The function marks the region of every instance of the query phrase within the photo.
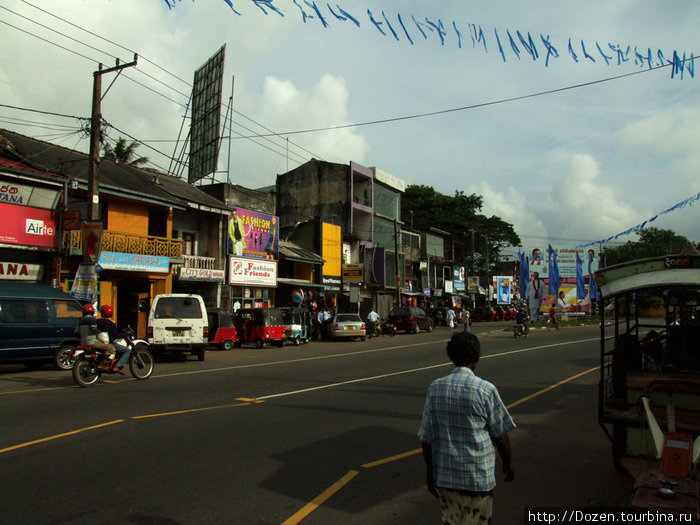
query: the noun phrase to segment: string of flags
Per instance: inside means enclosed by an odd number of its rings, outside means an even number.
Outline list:
[[[235,7],[250,2],[265,15],[299,17],[304,24],[316,23],[327,29],[334,23],[351,24],[357,28],[366,25],[387,38],[413,45],[422,40],[438,40],[441,46],[455,45],[460,49],[470,44],[473,49],[482,49],[484,53],[495,52],[505,62],[512,60],[530,59],[534,62],[540,61],[547,68],[551,62],[567,57],[575,63],[604,63],[608,66],[614,65],[621,66],[630,62],[639,67],[651,69],[670,66],[671,78],[683,79],[685,75],[694,78],[694,52],[679,51],[665,52],[655,47],[640,48],[631,45],[607,42],[587,42],[582,39],[569,39],[565,42],[558,42],[548,35],[508,29],[500,32],[495,28],[486,30],[479,24],[396,13],[389,14],[362,8],[345,9],[338,4],[333,7],[328,3],[311,0],[238,0],[223,0],[236,15],[243,16]],[[182,0],[164,0],[170,11]]]
[[[619,238],[641,230],[650,223],[656,220],[659,216],[693,205],[696,201],[700,200],[700,191],[698,193],[684,200],[661,212],[635,226],[608,238],[580,245],[578,247],[582,248],[590,246],[608,243]]]

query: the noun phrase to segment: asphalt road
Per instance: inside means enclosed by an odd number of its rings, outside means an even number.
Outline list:
[[[450,332],[440,327],[432,333],[404,334],[360,342],[312,343],[296,347],[210,351],[205,361],[158,361],[154,375],[144,382],[114,375],[91,389],[76,388],[69,373],[48,368],[30,372],[11,365],[0,365],[0,483],[2,498],[0,521],[4,524],[297,524],[439,524],[438,503],[426,490],[417,434],[427,384],[452,369],[443,349]],[[518,426],[511,437],[517,479],[511,484],[499,483],[496,493],[494,524],[524,524],[524,510],[530,506],[624,505],[633,481],[613,469],[609,443],[597,424],[598,328],[590,327],[565,328],[557,332],[536,331],[529,338],[514,340],[503,322],[473,325],[482,342],[482,358],[476,373],[497,385]]]

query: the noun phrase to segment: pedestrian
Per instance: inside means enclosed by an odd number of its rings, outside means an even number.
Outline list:
[[[446,315],[446,321],[449,329],[451,332],[454,328],[455,313],[452,308],[447,308]]]
[[[464,332],[458,332],[452,336],[447,345],[447,353],[456,368],[449,374],[432,382],[427,392],[421,424],[418,436],[422,444],[428,490],[440,500],[442,520],[443,525],[483,524],[489,522],[492,514],[493,491],[496,484],[495,469],[495,448],[503,462],[504,482],[511,482],[514,478],[508,433],[515,425],[494,385],[476,376],[474,371],[480,357],[480,343],[475,334]]]

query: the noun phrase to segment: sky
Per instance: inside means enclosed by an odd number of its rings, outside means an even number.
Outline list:
[[[457,191],[483,196],[483,214],[497,215],[513,225],[524,246],[574,246],[613,237],[700,193],[700,82],[688,60],[683,68],[659,67],[661,60],[700,54],[700,1],[622,0],[455,1],[341,0],[334,3],[303,0],[0,0],[0,127],[87,152],[89,145],[81,118],[90,116],[93,73],[101,62],[106,67],[131,62],[138,53],[137,65],[103,77],[102,113],[110,142],[122,137],[142,142],[138,149],[155,169],[172,170],[171,157],[180,157],[189,122],[185,117],[195,70],[226,44],[222,116],[232,108],[232,130],[222,143],[217,179],[256,189],[274,184],[277,175],[313,159],[379,168],[411,184],[425,184],[448,196]],[[700,201],[660,216],[648,225],[672,230],[700,242]],[[615,238],[614,243],[638,239],[634,234]]]

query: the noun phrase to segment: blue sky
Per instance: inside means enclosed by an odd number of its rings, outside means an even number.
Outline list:
[[[127,63],[137,51],[140,64],[120,75],[103,100],[103,116],[114,128],[107,131],[111,140],[126,134],[145,142],[138,152],[165,170],[174,151],[195,69],[226,43],[224,104],[233,93],[233,141],[223,143],[220,168],[230,170],[231,181],[251,188],[274,184],[275,176],[314,157],[335,162],[376,166],[412,184],[426,184],[447,195],[459,190],[484,196],[484,213],[498,215],[513,224],[525,245],[572,245],[613,236],[700,191],[700,88],[688,71],[672,80],[670,67],[649,71],[634,60],[634,49],[658,62],[658,49],[666,56],[700,53],[700,3],[694,0],[650,1],[426,1],[369,0],[332,3],[336,14],[344,10],[361,24],[335,19],[325,2],[273,0],[283,17],[268,9],[267,15],[251,0],[231,0],[237,14],[222,0],[166,1],[3,0],[0,10],[0,48],[13,50],[0,56],[0,100],[3,104],[79,116],[89,116],[93,73],[99,60],[111,67],[117,57]],[[27,113],[0,106],[0,126],[87,152],[88,145],[75,119]],[[671,229],[700,242],[700,203],[660,217],[653,225]],[[429,116],[332,130],[327,128],[450,110],[468,108]],[[531,36],[539,55],[534,61],[517,34]],[[620,66],[610,44],[631,51]],[[556,49],[548,58],[545,41]],[[308,133],[295,132],[319,128],[327,130]],[[313,11],[315,4],[328,26]],[[471,41],[483,31],[484,41]],[[520,57],[508,40],[512,36]]]

